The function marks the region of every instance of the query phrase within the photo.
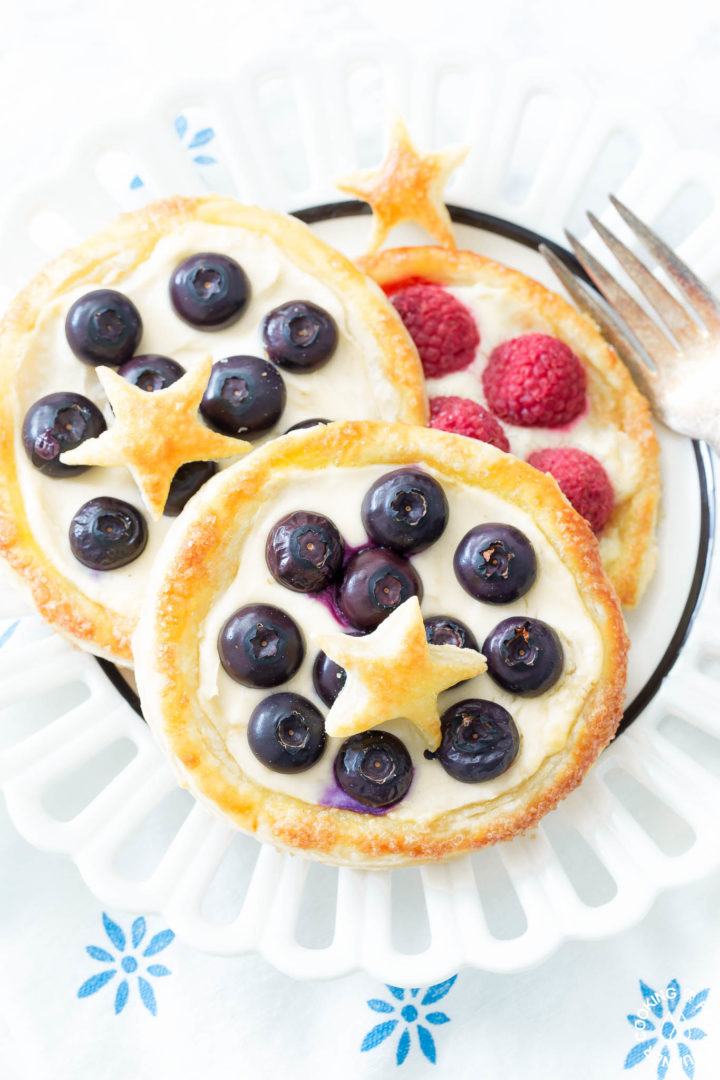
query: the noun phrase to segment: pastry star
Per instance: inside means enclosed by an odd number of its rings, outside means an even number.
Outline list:
[[[464,159],[468,152],[468,147],[448,148],[439,152],[422,155],[418,154],[401,119],[397,117],[392,130],[389,149],[384,162],[377,168],[348,175],[336,183],[338,188],[369,203],[374,213],[374,229],[368,251],[375,252],[380,248],[391,228],[402,221],[411,220],[421,225],[442,245],[454,249],[456,244],[451,227],[451,220],[442,198],[444,186],[450,174]]]
[[[209,379],[213,361],[209,354],[176,382],[162,390],[149,392],[133,385],[108,367],[97,367],[97,374],[115,416],[114,423],[103,433],[62,454],[60,459],[63,463],[108,466],[127,465],[141,492],[144,500],[155,521],[161,518],[172,480],[178,468],[187,462],[225,458],[251,450],[251,443],[213,432],[198,419],[197,412]]]
[[[437,703],[438,693],[458,682],[482,673],[487,667],[484,657],[477,651],[449,645],[428,644],[418,598],[413,596],[404,602],[371,633],[360,638],[341,633],[315,634],[316,642],[329,658],[346,670],[346,683],[326,716],[325,727],[328,735],[344,738],[397,718],[403,718],[414,724],[431,750],[437,749],[441,736],[440,718]]]

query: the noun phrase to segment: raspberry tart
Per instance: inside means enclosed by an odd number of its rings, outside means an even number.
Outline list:
[[[429,398],[431,426],[489,442],[550,474],[576,509],[589,521],[599,540],[604,566],[623,604],[631,608],[639,601],[657,562],[655,532],[660,487],[658,449],[647,404],[618,357],[589,319],[575,311],[565,300],[519,272],[471,252],[420,246],[394,249],[359,258],[358,265],[382,286],[399,312],[418,349],[423,364]]]
[[[603,571],[594,535],[548,475],[481,441],[423,427],[373,422],[340,422],[293,432],[267,444],[212,478],[188,505],[156,557],[134,644],[137,682],[145,716],[187,787],[213,810],[264,841],[330,862],[378,868],[455,856],[528,830],[577,784],[615,731],[621,715],[628,643],[617,598]]]
[[[340,417],[426,422],[421,367],[401,320],[377,288],[350,263],[290,216],[243,206],[227,197],[165,199],[129,215],[48,266],[14,301],[3,320],[0,336],[0,456],[0,552],[28,589],[40,613],[58,630],[82,647],[126,665],[131,663],[130,641],[152,561],[169,524],[219,466],[292,427]]]

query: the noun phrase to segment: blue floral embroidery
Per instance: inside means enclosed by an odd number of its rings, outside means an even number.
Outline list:
[[[411,1046],[411,1036],[412,1026],[417,1022],[416,1031],[420,1050],[427,1060],[436,1064],[436,1045],[430,1030],[420,1022],[421,1019],[432,1025],[446,1024],[451,1019],[442,1011],[425,1012],[423,1017],[419,1011],[433,1005],[447,994],[457,979],[456,975],[441,983],[436,984],[427,989],[418,1005],[416,1000],[421,988],[405,989],[388,985],[387,988],[396,1002],[403,1002],[402,1006],[380,999],[371,999],[366,1002],[374,1012],[385,1014],[399,1012],[399,1016],[386,1020],[372,1028],[364,1038],[361,1047],[361,1053],[370,1050],[379,1045],[392,1035],[400,1023],[405,1022],[396,1048],[396,1064],[401,1066],[408,1056]]]
[[[210,143],[215,137],[215,131],[211,126],[196,131],[186,144],[188,150],[198,149]],[[179,114],[175,119],[174,125],[178,137],[183,143],[188,132],[188,120],[184,114]],[[205,166],[217,163],[215,158],[207,154],[194,154],[191,159],[197,164]]]
[[[628,1014],[628,1020],[639,1033],[654,1032],[658,1033],[636,1044],[625,1058],[624,1069],[631,1069],[659,1049],[659,1056],[656,1073],[658,1080],[664,1080],[668,1076],[671,1063],[671,1046],[675,1041],[680,1065],[685,1076],[692,1080],[695,1076],[695,1059],[687,1044],[678,1039],[678,1033],[691,1042],[706,1038],[706,1032],[700,1028],[692,1026],[682,1027],[700,1012],[709,994],[708,988],[702,990],[688,999],[675,1021],[669,1018],[675,1014],[681,1000],[681,989],[676,978],[668,983],[665,992],[657,993],[640,979],[640,989],[646,1005],[636,1014]],[[650,1013],[657,1019],[657,1024],[650,1019]],[[658,1043],[661,1038],[666,1041],[659,1048]]]
[[[127,936],[120,926],[103,913],[103,922],[108,939],[118,953],[125,953],[121,960],[104,948],[92,945],[86,947],[86,951],[90,957],[102,963],[116,965],[90,977],[82,984],[77,993],[78,998],[87,997],[97,992],[120,972],[129,975],[135,974],[145,959],[152,957],[167,947],[175,937],[173,930],[166,929],[154,935],[144,949],[140,958],[133,956],[130,950],[126,954]],[[153,1014],[157,1015],[157,1003],[152,985],[142,974],[137,973],[138,987],[141,1000],[146,1009]],[[136,951],[146,936],[146,920],[141,916],[133,921],[130,932],[132,951]],[[116,990],[114,1005],[115,1014],[119,1014],[124,1008],[129,998],[129,980],[123,977]],[[169,975],[171,971],[162,964],[151,963],[145,969],[145,974],[157,978]]]

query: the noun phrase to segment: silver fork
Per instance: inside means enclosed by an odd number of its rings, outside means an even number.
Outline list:
[[[565,233],[577,258],[608,303],[604,305],[590,287],[573,274],[554,252],[543,244],[539,249],[578,306],[593,318],[621,356],[658,417],[672,430],[693,438],[704,439],[720,454],[720,303],[673,250],[616,198],[610,196],[613,205],[638,239],[675,284],[688,307],[678,302],[637,256],[591,213],[587,213],[591,224],[648,301],[658,320],[653,319],[570,232]]]

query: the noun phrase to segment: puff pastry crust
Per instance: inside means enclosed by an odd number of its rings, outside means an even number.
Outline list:
[[[375,345],[364,356],[370,378],[380,390],[378,413],[389,419],[422,424],[427,419],[421,371],[416,352],[399,319],[377,289],[351,262],[321,241],[301,222],[284,214],[244,206],[229,198],[212,195],[200,198],[175,197],[157,201],[134,213],[126,214],[82,245],[65,253],[45,268],[14,300],[0,325],[0,460],[4,463],[0,480],[0,552],[30,595],[37,609],[54,628],[80,646],[125,665],[131,663],[130,640],[137,616],[125,614],[90,596],[54,563],[33,533],[18,473],[18,458],[24,454],[19,435],[23,418],[16,391],[20,371],[27,371],[31,337],[40,319],[65,295],[84,286],[122,288],[128,276],[148,260],[158,244],[189,223],[236,228],[273,242],[303,273],[315,277],[330,289],[362,320]],[[37,398],[47,393],[38,374]],[[52,356],[43,363],[52,365]]]
[[[604,565],[623,605],[632,608],[639,601],[655,569],[657,554],[655,534],[660,492],[659,449],[651,423],[649,407],[613,348],[605,341],[596,325],[562,298],[520,272],[474,253],[430,246],[391,249],[356,260],[360,268],[385,288],[412,278],[448,286],[467,286],[479,283],[493,291],[494,299],[511,313],[516,335],[535,332],[547,333],[564,341],[580,359],[587,373],[588,422],[602,429],[614,428],[628,438],[634,452],[634,481],[631,489],[618,500],[599,539]]]
[[[456,856],[527,830],[574,788],[615,731],[621,715],[628,643],[617,598],[603,571],[595,538],[582,518],[574,512],[550,477],[486,444],[431,429],[353,421],[290,434],[264,446],[213,479],[200,492],[167,539],[154,571],[135,640],[137,680],[147,720],[174,762],[183,783],[214,810],[263,841],[333,863],[370,867],[384,867]],[[579,703],[563,747],[550,749],[537,771],[493,799],[472,798],[477,785],[467,784],[465,805],[418,820],[401,820],[310,803],[257,783],[245,773],[201,703],[199,645],[213,602],[227,592],[243,563],[243,554],[260,514],[299,472],[320,479],[327,468],[394,467],[420,464],[449,485],[490,491],[525,511],[574,579],[582,609],[598,632],[598,676]]]

